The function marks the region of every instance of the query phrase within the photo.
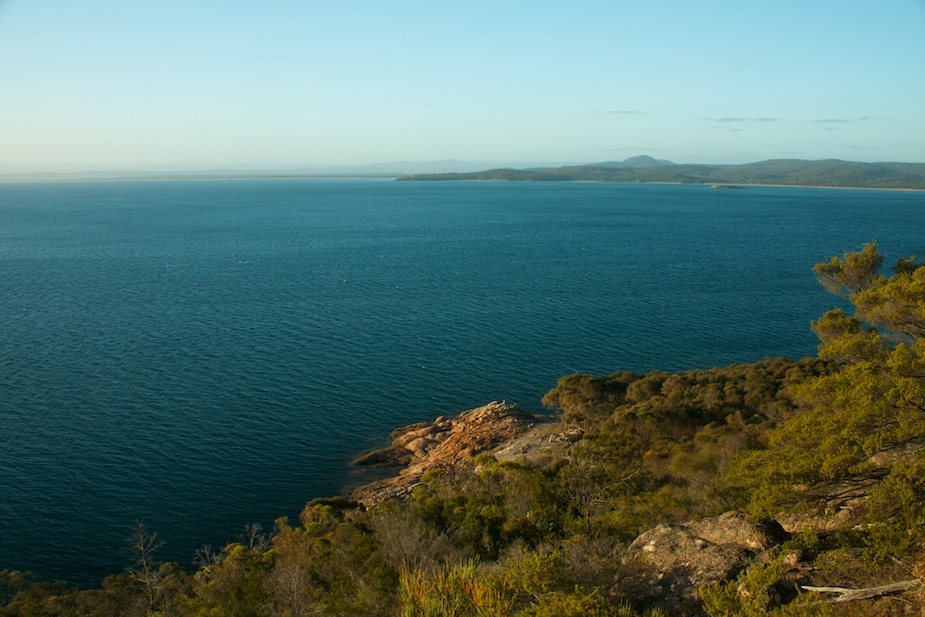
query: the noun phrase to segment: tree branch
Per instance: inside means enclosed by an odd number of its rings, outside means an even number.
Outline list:
[[[803,590],[811,592],[826,593],[835,593],[840,594],[838,597],[817,602],[814,604],[823,604],[843,602],[873,598],[894,593],[907,591],[921,585],[921,579],[912,579],[904,581],[881,586],[859,589],[851,589],[839,587],[833,587],[801,586]]]

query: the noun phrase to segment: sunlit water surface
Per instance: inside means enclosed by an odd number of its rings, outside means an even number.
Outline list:
[[[376,180],[241,180],[0,185],[0,569],[32,569],[47,577],[93,586],[130,562],[123,550],[135,519],[143,519],[166,543],[162,558],[189,564],[198,546],[230,542],[252,521],[268,526],[279,516],[295,517],[309,498],[339,493],[350,481],[350,457],[383,441],[393,427],[505,399],[539,412],[539,398],[565,374],[703,368],[776,356],[801,357],[816,351],[809,321],[836,302],[813,280],[812,264],[875,239],[890,256],[925,252],[925,197],[922,193],[779,188],[715,190],[700,186],[553,183],[406,183]]]

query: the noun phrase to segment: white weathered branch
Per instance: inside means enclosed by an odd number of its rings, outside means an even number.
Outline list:
[[[859,589],[852,589],[837,587],[801,586],[803,590],[811,592],[826,593],[833,593],[842,594],[838,597],[820,601],[818,604],[843,602],[857,600],[868,599],[894,593],[907,591],[916,587],[922,583],[920,579],[908,580],[881,586]]]

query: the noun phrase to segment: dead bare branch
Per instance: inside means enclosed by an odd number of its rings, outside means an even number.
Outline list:
[[[803,590],[811,592],[824,593],[834,593],[841,594],[837,597],[820,601],[814,604],[823,604],[844,602],[857,600],[868,599],[899,592],[904,592],[913,589],[921,584],[921,579],[913,579],[881,586],[858,589],[853,589],[838,587],[800,586]]]

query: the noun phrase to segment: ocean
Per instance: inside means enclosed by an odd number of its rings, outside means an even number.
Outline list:
[[[925,193],[770,187],[718,190],[698,185],[555,183],[480,183],[281,179],[0,184],[0,569],[32,570],[46,578],[93,586],[131,562],[125,549],[135,520],[143,520],[165,543],[160,558],[190,565],[195,550],[207,544],[220,548],[256,521],[268,529],[279,516],[295,517],[310,498],[339,494],[353,479],[350,458],[386,441],[391,428],[505,399],[539,412],[541,396],[566,374],[706,368],[779,356],[800,358],[816,351],[810,321],[839,303],[815,282],[812,265],[875,239],[890,258],[925,252]]]

